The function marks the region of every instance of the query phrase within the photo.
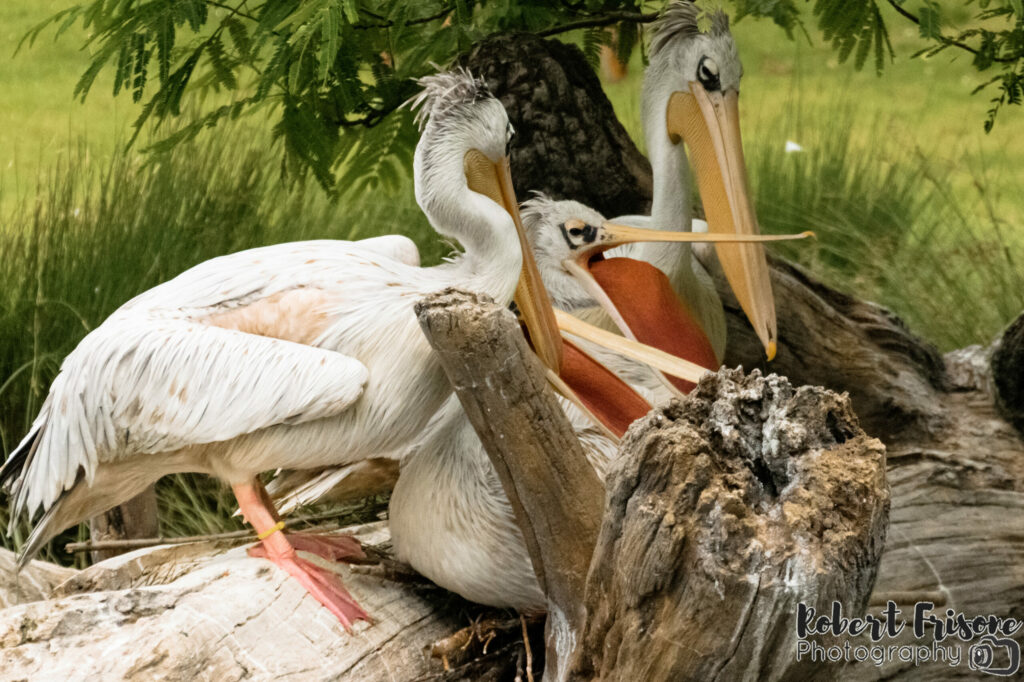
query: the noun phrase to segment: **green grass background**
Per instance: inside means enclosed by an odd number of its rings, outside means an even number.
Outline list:
[[[25,432],[63,358],[87,332],[130,297],[209,257],[256,245],[308,238],[360,238],[386,232],[407,233],[421,245],[425,262],[436,262],[449,248],[436,239],[414,204],[409,184],[389,196],[380,192],[330,203],[316,185],[284,186],[279,180],[279,151],[271,145],[268,122],[252,117],[144,165],[141,153],[121,149],[138,108],[127,97],[112,98],[108,81],[101,79],[83,105],[70,96],[88,56],[79,49],[84,36],[73,31],[54,44],[47,36],[14,55],[18,41],[30,27],[66,5],[62,0],[7,0],[0,5],[0,193],[0,446],[6,456]],[[1006,108],[990,136],[982,131],[988,96],[968,94],[977,79],[965,55],[952,52],[927,61],[906,58],[922,44],[915,30],[892,16],[893,41],[901,58],[880,78],[838,63],[828,46],[788,40],[776,26],[748,19],[733,26],[746,70],[741,99],[746,152],[759,217],[765,232],[818,231],[818,241],[779,248],[829,283],[892,308],[917,332],[946,350],[973,343],[985,343],[1024,308],[1021,224],[1023,214],[1021,108]],[[191,534],[238,528],[229,494],[212,481],[185,475],[161,482],[161,520],[166,534]],[[641,145],[638,96],[642,67],[637,56],[626,80],[605,86],[622,120]],[[786,140],[802,145],[804,152],[785,154]],[[26,529],[20,525],[8,544],[19,545]]]

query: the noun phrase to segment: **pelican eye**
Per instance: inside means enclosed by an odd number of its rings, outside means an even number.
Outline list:
[[[698,64],[697,73],[697,79],[707,91],[717,91],[721,89],[721,84],[718,65],[715,61],[707,56],[703,56]]]
[[[578,219],[570,219],[559,226],[563,236],[567,244],[571,250],[575,250],[584,244],[588,244],[592,243],[597,239],[598,233],[598,228],[594,226],[587,224],[582,220]]]

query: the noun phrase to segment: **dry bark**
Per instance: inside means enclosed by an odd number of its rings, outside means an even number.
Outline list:
[[[481,297],[450,289],[427,297],[416,306],[418,318],[470,420],[487,449],[523,533],[540,584],[553,608],[573,619],[582,604],[586,572],[600,525],[603,486],[586,458],[572,428],[547,384],[542,366],[528,346],[511,311]]]
[[[76,572],[33,561],[20,581],[43,588],[0,610],[0,678],[7,680],[243,680],[411,680],[436,673],[439,667],[421,648],[467,624],[460,604],[432,590],[424,593],[338,567],[350,591],[377,622],[355,624],[356,634],[347,635],[335,618],[305,592],[294,580],[265,560],[247,557],[245,548],[215,542],[141,549]],[[361,540],[372,543],[388,540],[385,523],[353,529]],[[0,549],[0,567],[14,560],[10,553]],[[0,572],[0,589],[7,575]]]
[[[588,581],[582,655],[571,680],[773,680],[835,677],[836,668],[797,660],[795,624],[800,603],[826,613],[837,600],[851,616],[865,613],[885,539],[889,502],[883,445],[860,430],[847,398],[817,387],[794,388],[785,378],[726,370],[705,379],[685,400],[660,407],[631,427],[610,477],[604,524]]]
[[[16,554],[0,548],[0,611],[16,604],[47,599],[55,587],[76,573],[75,569],[64,567],[38,560],[31,561],[16,578],[13,572],[16,564]]]
[[[997,403],[1004,417],[1024,434],[1024,315],[1020,315],[1004,332],[991,348],[990,373],[993,385],[990,392],[995,394]]]
[[[899,318],[879,306],[834,291],[783,262],[774,261],[771,275],[779,312],[780,352],[772,368],[797,383],[817,383],[838,391],[847,391],[866,431],[884,441],[888,451],[888,475],[892,496],[890,531],[872,601],[878,605],[894,599],[907,617],[917,601],[931,601],[969,616],[1024,617],[1024,439],[1019,429],[1021,360],[1024,356],[1024,315],[988,348],[972,347],[940,355],[934,347],[911,334]],[[943,679],[974,674],[965,663],[953,669],[943,660],[921,665],[893,660],[881,666],[859,664],[844,670],[845,679]],[[715,275],[730,323],[726,364],[759,364],[760,347],[723,279]],[[889,644],[932,645],[932,633],[917,641],[908,629]],[[1024,631],[1013,637],[1024,645]],[[970,644],[958,645],[964,657]]]

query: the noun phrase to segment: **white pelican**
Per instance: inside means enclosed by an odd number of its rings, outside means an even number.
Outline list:
[[[543,277],[557,307],[583,313],[601,303],[624,333],[707,367],[716,368],[724,350],[725,322],[719,299],[706,272],[691,257],[689,245],[644,244],[613,250],[638,260],[597,258],[602,250],[588,248],[621,223],[680,229],[691,225],[688,165],[682,141],[692,149],[710,232],[742,238],[759,232],[748,200],[736,105],[741,68],[724,13],[715,13],[710,34],[698,33],[693,3],[679,1],[667,7],[657,26],[644,87],[645,131],[656,183],[651,216],[627,216],[607,225],[599,214],[577,203],[534,200],[524,207]],[[480,443],[454,398],[450,398],[421,441],[405,459],[391,502],[390,525],[396,554],[432,580],[476,602],[531,611],[545,606],[507,499]],[[771,358],[776,346],[775,317],[763,250],[757,244],[717,244],[717,249],[728,278]],[[619,435],[632,420],[648,411],[639,397],[660,401],[672,394],[663,381],[653,381],[649,368],[593,350],[600,361],[615,368],[639,392],[620,391],[601,416],[607,429]],[[615,451],[614,439],[570,407],[566,411],[599,474]],[[324,488],[309,483],[289,504],[311,503]],[[654,265],[669,277],[664,282],[639,259]],[[686,381],[671,380],[677,390],[687,390]],[[637,290],[636,279],[647,283],[646,294]],[[669,295],[669,282],[681,300]]]
[[[335,575],[296,555],[296,546],[337,558],[359,549],[351,540],[317,541],[280,532],[283,526],[255,476],[269,469],[340,465],[409,446],[452,391],[419,328],[412,305],[425,295],[452,285],[483,293],[504,304],[515,298],[536,349],[548,365],[557,368],[559,348],[550,308],[524,240],[508,169],[508,146],[513,133],[504,110],[483,83],[462,70],[425,78],[419,100],[424,127],[415,155],[414,172],[417,201],[437,231],[462,243],[464,255],[432,269],[413,266],[415,247],[403,237],[386,237],[355,242],[311,241],[258,248],[210,260],[130,300],[87,336],[66,359],[32,428],[0,471],[0,481],[12,487],[12,518],[44,510],[22,552],[21,565],[58,531],[126,501],[165,474],[189,471],[216,475],[231,485],[243,514],[259,533],[262,554],[291,574],[347,627],[365,615]]]
[[[653,189],[651,215],[613,217],[612,222],[666,230],[688,230],[692,225],[718,233],[755,234],[760,231],[749,199],[739,123],[738,100],[742,67],[726,14],[718,10],[712,15],[710,32],[701,34],[697,27],[698,8],[690,0],[677,0],[666,6],[655,26],[642,92],[642,118],[648,156],[652,165]],[[644,243],[620,251],[625,255],[652,263],[667,274],[678,294],[691,308],[706,337],[706,345],[691,344],[691,359],[700,364],[721,362],[725,347],[725,320],[720,301],[708,274],[692,257],[689,243],[671,245]],[[776,318],[764,248],[758,243],[719,243],[714,246],[729,283],[771,360],[777,349]],[[687,147],[690,153],[708,223],[693,220]],[[707,361],[696,359],[699,352]]]

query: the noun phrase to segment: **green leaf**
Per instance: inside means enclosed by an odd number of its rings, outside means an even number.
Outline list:
[[[930,2],[919,9],[918,17],[920,21],[919,28],[921,37],[934,40],[941,40],[942,36],[941,31],[941,16],[938,6]]]
[[[222,25],[227,29],[232,41],[239,55],[244,58],[248,57],[252,49],[252,41],[248,31],[241,21],[233,17],[230,17],[222,21]]]
[[[602,28],[589,28],[584,31],[583,38],[582,50],[586,60],[592,68],[597,68],[600,61],[600,49],[606,38],[606,31]]]
[[[342,20],[342,14],[337,5],[333,4],[324,8],[321,14],[320,31],[321,44],[320,49],[318,78],[322,83],[326,83],[331,66],[337,54],[339,47],[340,35],[339,31]]]
[[[342,8],[346,21],[351,24],[356,24],[359,20],[359,15],[355,0],[342,0]]]
[[[238,87],[237,81],[235,77],[233,66],[226,57],[223,44],[219,36],[215,34],[209,41],[207,48],[207,53],[210,59],[214,75],[217,81],[232,91]]]
[[[77,5],[58,12],[32,27],[20,40],[14,54],[17,54],[26,43],[31,47],[42,32],[51,25],[60,22],[55,38],[65,31],[75,21],[82,16],[82,7]]]

